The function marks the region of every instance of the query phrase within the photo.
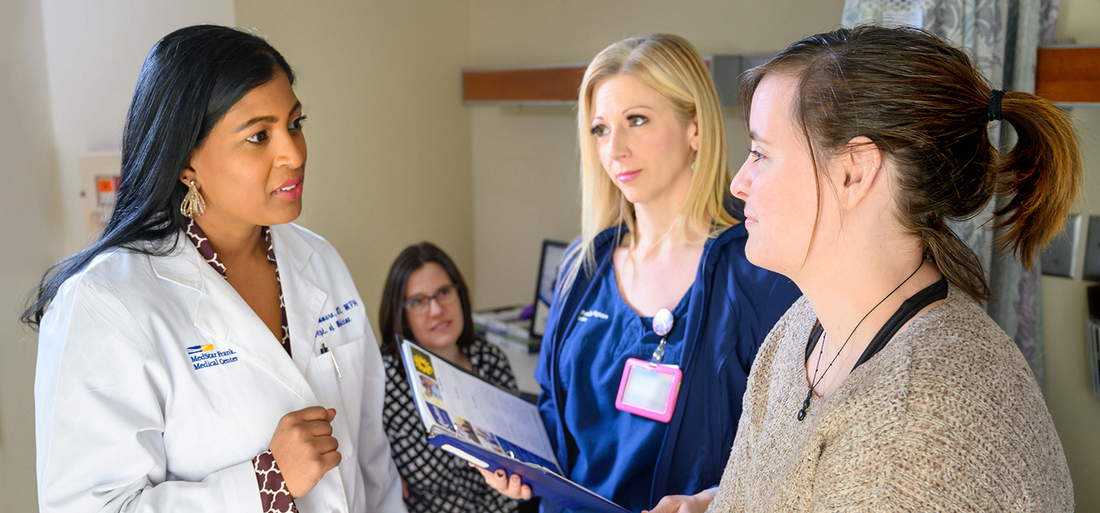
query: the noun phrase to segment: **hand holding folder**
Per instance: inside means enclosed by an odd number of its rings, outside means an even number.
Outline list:
[[[569,509],[607,513],[626,513],[626,509],[563,477],[537,407],[511,392],[497,387],[437,356],[408,340],[402,340],[401,345],[402,358],[418,410],[427,432],[428,442],[469,462],[479,468],[494,472],[502,468],[509,474],[519,474],[535,495]]]
[[[478,471],[489,486],[493,488],[500,493],[510,498],[525,501],[532,499],[534,496],[529,485],[522,483],[520,474],[512,474],[509,476],[502,468],[493,473],[486,469],[481,468],[471,463],[468,464]]]

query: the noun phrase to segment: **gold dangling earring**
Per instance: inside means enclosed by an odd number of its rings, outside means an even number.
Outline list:
[[[205,203],[193,180],[189,182],[189,189],[183,201],[180,206],[180,213],[185,216],[193,219],[205,213]]]
[[[690,169],[694,172],[696,164],[697,158],[698,150],[695,150],[693,156],[693,160],[691,164],[690,165]]]

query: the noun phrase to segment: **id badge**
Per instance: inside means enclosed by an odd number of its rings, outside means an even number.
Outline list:
[[[616,409],[666,423],[671,419],[680,387],[682,372],[679,368],[629,357],[625,364],[615,404]]]

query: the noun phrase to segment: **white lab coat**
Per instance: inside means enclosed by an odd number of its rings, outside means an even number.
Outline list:
[[[385,373],[365,308],[343,261],[327,241],[299,226],[283,225],[271,228],[286,306],[293,358],[289,358],[264,323],[182,235],[172,254],[157,258],[126,250],[114,250],[98,256],[87,268],[64,283],[42,319],[35,390],[39,504],[42,512],[84,512],[261,511],[258,487],[251,459],[267,450],[277,423],[284,414],[317,404],[338,410],[332,425],[343,458],[339,467],[328,472],[309,493],[295,500],[300,512],[404,512],[400,483],[382,424]],[[322,342],[332,352],[320,354]],[[337,377],[333,355],[343,376]]]

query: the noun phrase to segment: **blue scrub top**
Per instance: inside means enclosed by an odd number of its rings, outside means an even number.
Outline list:
[[[613,406],[627,348],[618,346],[628,338],[613,340],[615,347],[602,347],[609,339],[587,339],[576,336],[579,328],[581,315],[598,302],[594,297],[619,290],[607,274],[612,272],[612,254],[626,228],[610,227],[593,240],[594,267],[582,267],[570,289],[557,288],[551,305],[538,366],[534,375],[541,388],[539,409],[559,463],[568,478],[596,490],[613,501],[636,510],[653,506],[665,495],[697,493],[719,484],[735,436],[750,367],[764,336],[801,293],[789,279],[749,264],[743,252],[748,235],[743,225],[734,226],[708,240],[688,300],[676,308],[686,307],[686,314],[677,314],[677,327],[687,332],[676,336],[676,358],[684,376],[671,421],[663,427],[663,437],[651,433],[643,440],[636,431],[633,418],[627,426],[613,423],[594,429],[593,415],[604,415],[613,420],[621,413]],[[612,387],[597,388],[600,372],[582,370],[581,357],[611,362],[598,368],[614,376]],[[616,463],[614,467],[599,468],[600,462],[618,462],[619,458],[628,458],[630,469]],[[543,499],[542,512],[560,511],[560,507]],[[641,451],[656,459],[645,465],[635,458]],[[597,481],[622,481],[621,485],[606,493],[606,484]],[[652,344],[638,354],[648,360]],[[578,376],[585,376],[589,386],[583,386]],[[617,315],[615,319],[637,317],[631,310],[631,316]],[[637,450],[630,452],[626,445],[633,443]],[[588,466],[582,471],[576,466],[581,462]],[[586,428],[583,436],[574,429]],[[648,331],[643,319],[636,319]],[[612,443],[616,450],[604,450]],[[601,442],[586,441],[592,436]],[[609,332],[626,329],[606,328]]]
[[[649,361],[662,339],[653,332],[651,317],[640,317],[620,296],[613,265],[606,265],[597,292],[582,304],[577,320],[562,344],[562,353],[571,357],[562,361],[559,377],[561,387],[572,392],[564,402],[564,424],[573,436],[567,450],[572,477],[585,487],[633,511],[649,508],[649,496],[659,451],[667,430],[667,424],[620,410],[614,407],[626,360],[631,357]],[[663,363],[679,365],[687,323],[676,321],[667,339]],[[673,311],[674,320],[681,321],[688,311],[690,293],[686,293]]]

